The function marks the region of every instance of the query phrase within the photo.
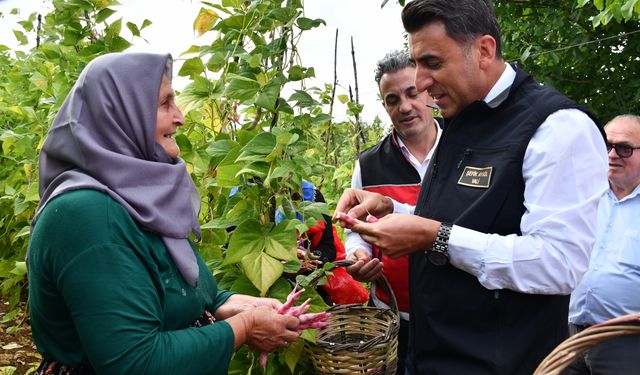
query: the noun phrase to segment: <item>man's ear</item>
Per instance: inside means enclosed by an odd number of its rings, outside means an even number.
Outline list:
[[[478,53],[478,61],[480,68],[485,69],[494,63],[495,58],[496,54],[496,41],[492,36],[488,35],[483,35],[476,40],[477,49]]]

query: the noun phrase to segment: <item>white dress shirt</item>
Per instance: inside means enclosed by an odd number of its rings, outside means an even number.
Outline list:
[[[449,255],[451,264],[477,277],[480,283],[488,289],[509,289],[525,293],[546,294],[571,294],[587,269],[591,250],[595,241],[597,209],[599,199],[608,188],[607,175],[608,162],[606,148],[602,135],[589,117],[578,109],[565,109],[551,114],[539,127],[528,144],[524,158],[522,171],[525,183],[524,202],[526,210],[522,217],[520,228],[522,235],[506,235],[488,234],[454,225],[449,238]],[[488,103],[513,83],[516,74],[512,67],[506,63],[506,68],[501,77],[484,100]],[[394,202],[395,213],[413,213],[414,207]]]

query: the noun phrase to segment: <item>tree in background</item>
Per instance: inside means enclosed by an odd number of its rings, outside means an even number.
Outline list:
[[[577,7],[579,8],[584,6],[587,4],[593,4],[599,13],[592,18],[592,23],[594,27],[598,27],[600,25],[607,25],[612,19],[619,23],[632,20],[640,20],[640,1],[636,0],[577,0]]]
[[[555,88],[593,111],[601,121],[605,122],[621,113],[640,113],[640,60],[637,53],[640,49],[640,13],[636,12],[632,18],[619,18],[620,22],[609,22],[612,18],[605,17],[607,21],[596,24],[596,9],[592,3],[579,7],[569,2],[556,2],[544,0],[520,1],[497,1],[493,2],[501,24],[505,59],[518,63],[544,84]],[[618,14],[610,4],[608,14]],[[618,1],[621,10],[624,4]]]
[[[637,54],[640,49],[640,0],[579,0],[571,1],[533,0],[526,1],[512,0],[493,0],[493,4],[502,28],[503,53],[507,61],[518,63],[538,80],[564,93],[572,99],[592,110],[601,121],[605,122],[621,113],[640,113],[640,59]],[[407,0],[395,0],[402,7]],[[385,6],[389,0],[383,0],[381,5]]]

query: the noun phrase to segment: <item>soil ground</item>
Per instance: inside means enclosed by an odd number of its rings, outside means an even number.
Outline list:
[[[6,302],[2,301],[0,304],[0,375],[20,375],[31,374],[37,367],[40,362],[41,357],[37,352],[32,340],[31,331],[28,318],[25,317],[24,312],[26,311],[24,303],[20,305],[22,312],[14,319],[4,322],[6,314],[12,310]]]

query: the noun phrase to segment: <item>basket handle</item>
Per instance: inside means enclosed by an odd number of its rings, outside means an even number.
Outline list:
[[[382,275],[375,279],[371,284],[371,288],[370,293],[373,294],[375,293],[376,283],[380,283],[386,290],[390,298],[390,308],[397,316],[399,313],[399,311],[396,297],[388,281],[384,275]],[[332,262],[334,267],[330,269],[332,270],[339,267],[347,267],[353,265],[356,261],[349,259],[345,259],[338,261]],[[309,281],[309,285],[315,288],[322,275],[318,275]]]

